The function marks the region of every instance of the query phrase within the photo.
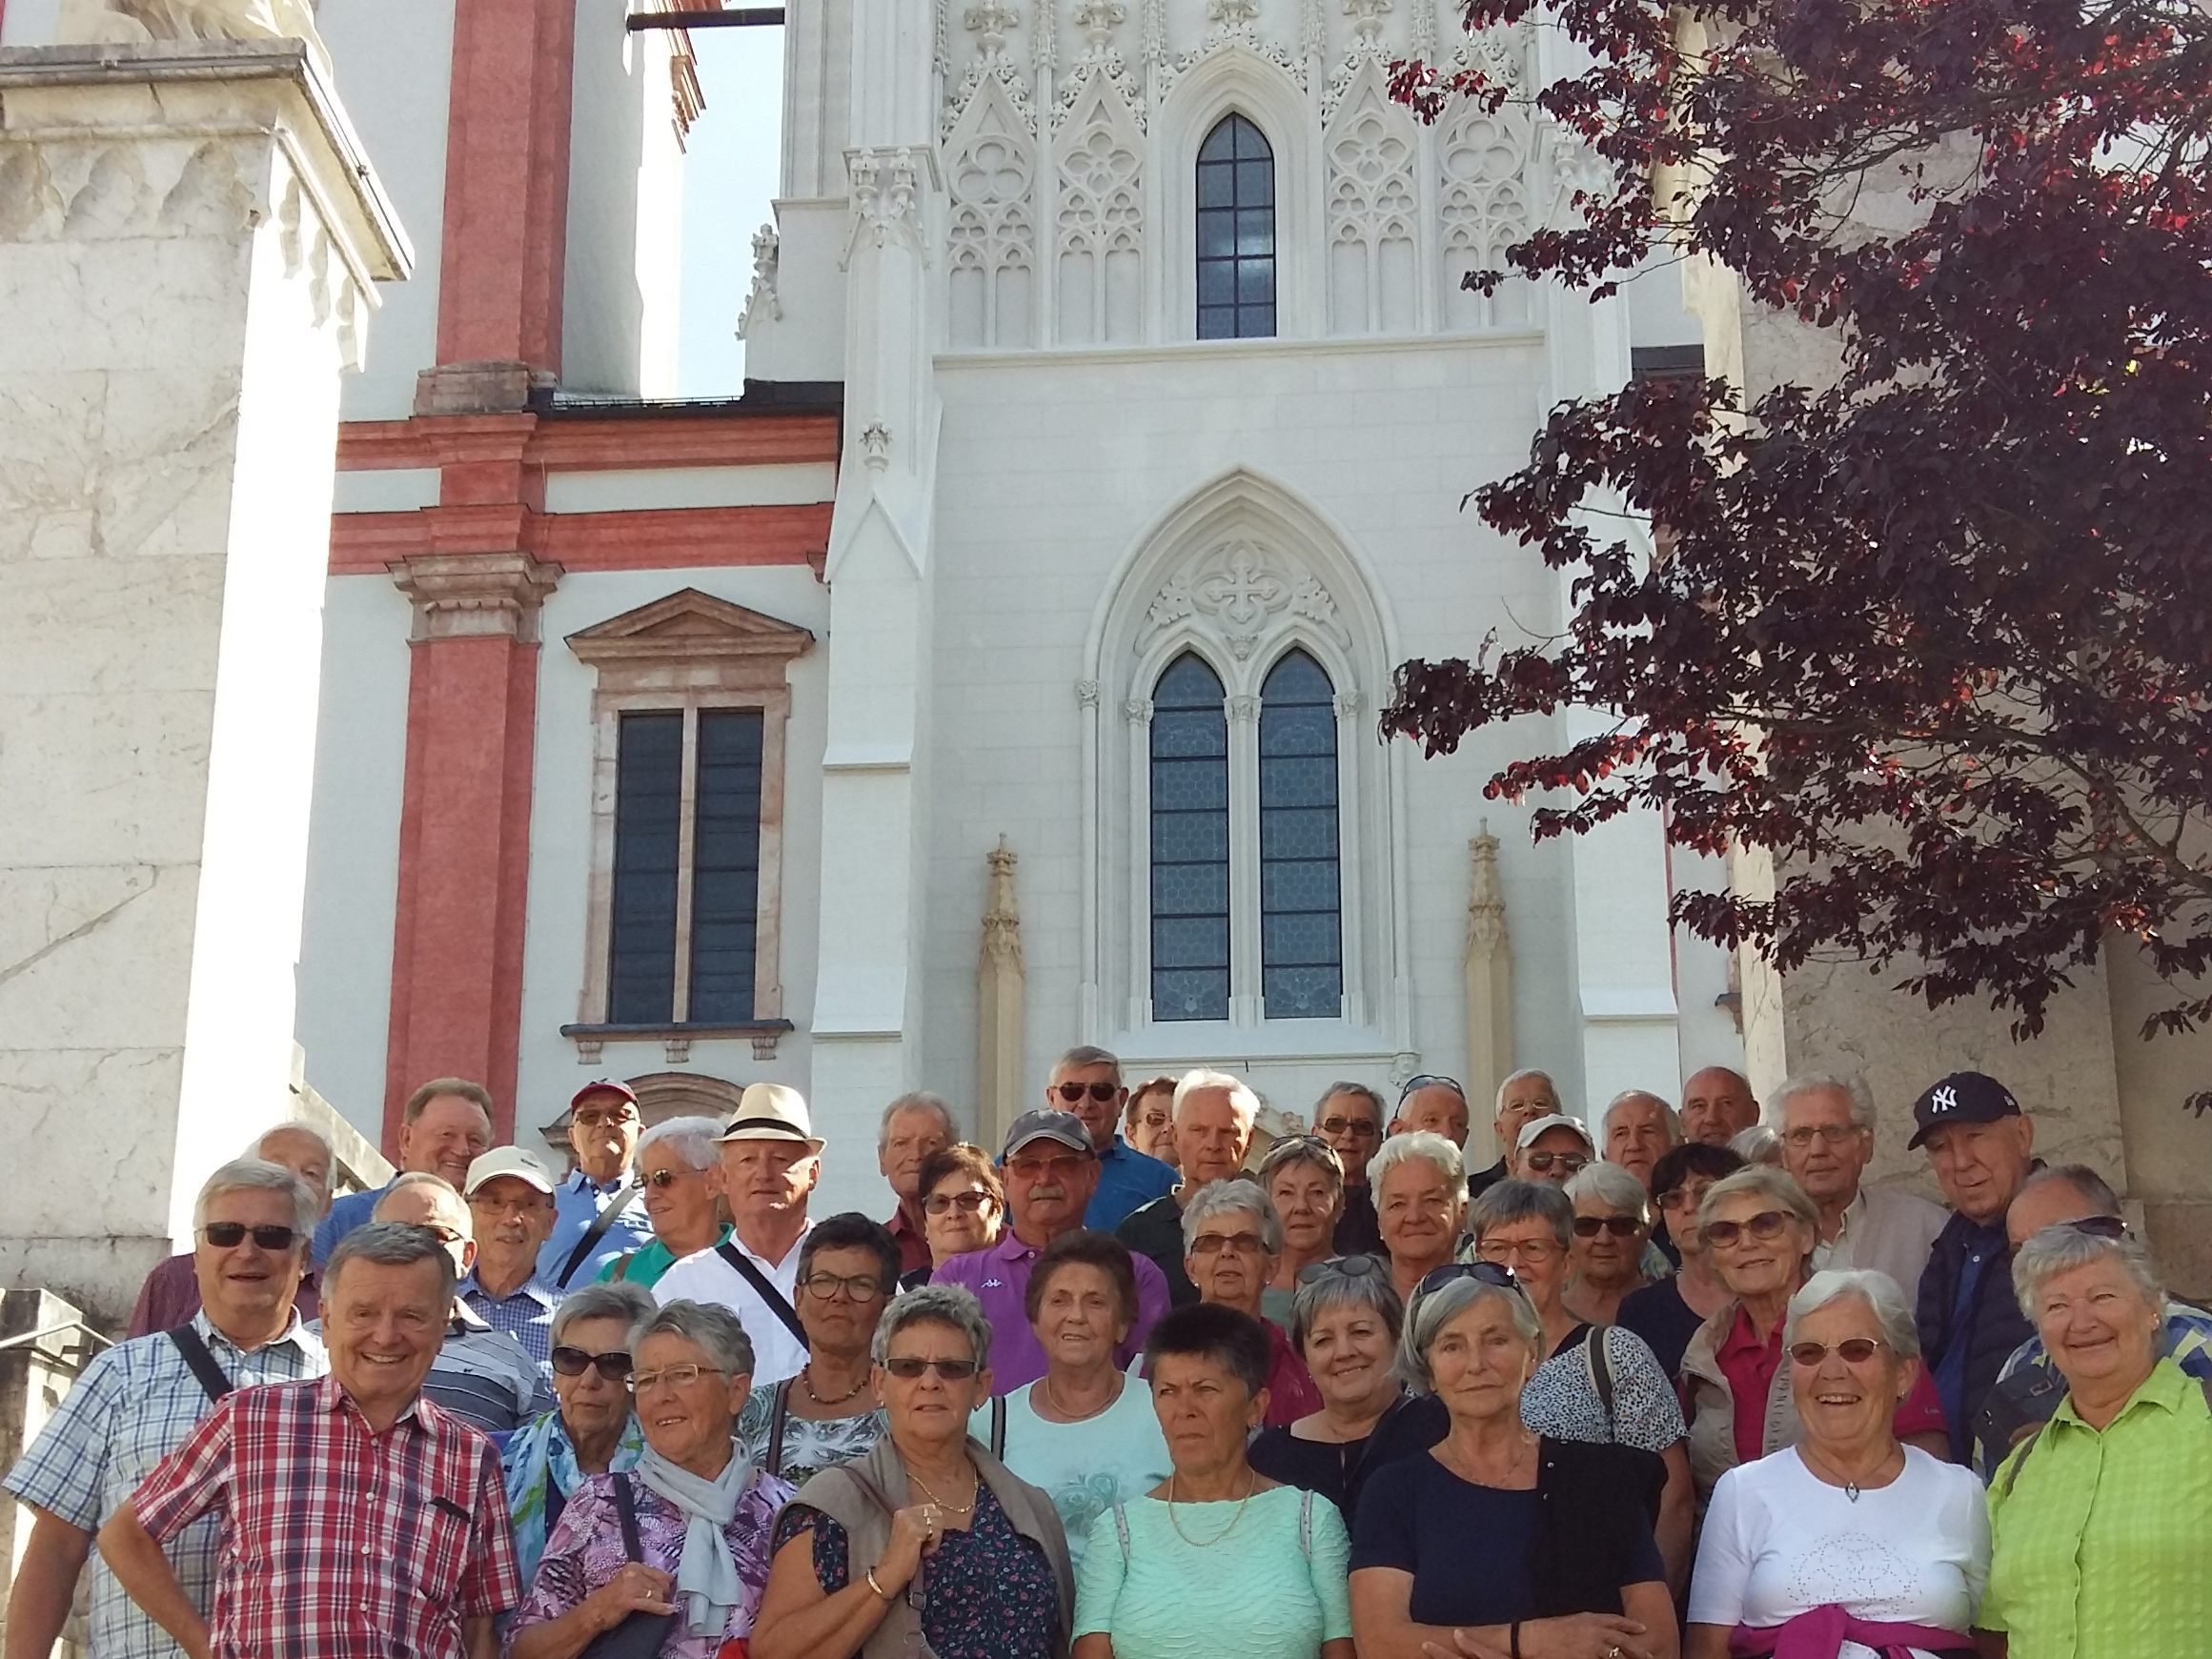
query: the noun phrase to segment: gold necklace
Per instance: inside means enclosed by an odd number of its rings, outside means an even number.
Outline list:
[[[919,1472],[909,1468],[908,1473],[911,1480],[938,1507],[954,1516],[966,1516],[973,1510],[980,1498],[981,1484],[980,1473],[976,1477],[976,1484],[965,1506],[958,1506],[948,1503],[937,1495]]]
[[[1201,1548],[1211,1548],[1223,1542],[1236,1527],[1247,1505],[1256,1489],[1257,1474],[1248,1469],[1248,1489],[1239,1501],[1228,1524],[1212,1538],[1203,1540],[1193,1539],[1184,1531],[1175,1513],[1177,1501],[1175,1495],[1177,1476],[1171,1472],[1167,1501],[1168,1516],[1172,1527],[1186,1544]]]

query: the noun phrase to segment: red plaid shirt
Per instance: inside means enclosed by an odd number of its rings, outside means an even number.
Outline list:
[[[463,1659],[462,1618],[495,1613],[519,1604],[521,1593],[497,1454],[483,1434],[422,1399],[382,1434],[375,1434],[334,1378],[241,1389],[232,1394],[140,1484],[130,1502],[152,1537],[164,1540],[203,1512],[219,1511],[226,1522],[211,1620],[214,1653],[238,1659],[379,1659],[399,1652],[420,1659]]]

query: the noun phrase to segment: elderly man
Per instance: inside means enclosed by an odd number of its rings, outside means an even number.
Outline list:
[[[798,1374],[807,1358],[806,1339],[794,1305],[802,1244],[810,1227],[809,1199],[820,1180],[822,1139],[813,1136],[807,1103],[795,1088],[757,1082],[744,1089],[738,1110],[719,1139],[722,1189],[735,1224],[727,1240],[677,1262],[653,1286],[661,1305],[683,1298],[721,1305],[735,1313],[755,1347],[754,1386],[769,1385]]]
[[[133,1338],[173,1328],[190,1322],[201,1306],[197,1269],[197,1251],[172,1255],[149,1273],[136,1300],[125,1335]],[[321,1131],[307,1123],[284,1123],[264,1133],[243,1156],[279,1165],[297,1174],[316,1197],[316,1221],[331,1208],[336,1166],[333,1146]],[[312,1262],[301,1276],[294,1302],[302,1321],[316,1317],[318,1280]]]
[[[1510,1176],[1520,1132],[1528,1123],[1543,1117],[1561,1115],[1560,1099],[1551,1076],[1535,1068],[1524,1068],[1509,1074],[1498,1086],[1494,1103],[1493,1129],[1501,1153],[1494,1164],[1468,1176],[1470,1197],[1475,1197]]]
[[[895,1195],[898,1206],[885,1225],[900,1247],[903,1275],[930,1265],[932,1258],[925,1237],[919,1181],[921,1167],[930,1155],[959,1139],[948,1104],[935,1093],[918,1092],[899,1096],[885,1109],[880,1123],[878,1148],[879,1170]]]
[[[1683,1140],[1725,1148],[1734,1137],[1758,1122],[1758,1104],[1744,1076],[1725,1066],[1712,1065],[1693,1073],[1683,1085],[1680,1120]]]
[[[1471,1123],[1471,1113],[1463,1086],[1456,1080],[1437,1074],[1420,1074],[1409,1079],[1401,1087],[1399,1100],[1390,1126],[1390,1133],[1426,1132],[1438,1134],[1463,1149]]]
[[[1601,1120],[1601,1135],[1605,1160],[1630,1171],[1649,1190],[1651,1175],[1659,1158],[1681,1141],[1680,1123],[1672,1106],[1661,1098],[1648,1091],[1633,1089],[1621,1092],[1610,1102]]]
[[[475,1264],[462,1277],[459,1301],[494,1329],[514,1336],[550,1379],[553,1314],[558,1298],[538,1276],[541,1246],[555,1224],[555,1177],[537,1155],[517,1145],[492,1149],[472,1163],[463,1193],[469,1206],[476,1247]]]
[[[457,1283],[449,1255],[419,1226],[376,1224],[352,1231],[326,1264],[324,1303],[329,1339],[329,1376],[233,1391],[114,1510],[99,1533],[100,1551],[132,1599],[189,1654],[289,1659],[405,1653],[412,1659],[493,1659],[496,1616],[522,1599],[497,1452],[484,1437],[424,1395]],[[163,1550],[204,1522],[219,1533],[212,1608],[204,1614]]]
[[[1345,1172],[1343,1206],[1333,1233],[1332,1245],[1337,1255],[1372,1254],[1382,1249],[1379,1224],[1368,1177],[1368,1165],[1381,1143],[1386,1113],[1381,1096],[1371,1088],[1350,1081],[1332,1083],[1314,1107],[1315,1131],[1336,1153]]]
[[[636,1092],[618,1081],[602,1078],[587,1083],[571,1098],[567,1136],[576,1167],[557,1185],[555,1224],[540,1248],[537,1275],[557,1296],[572,1286],[593,1282],[609,1263],[645,1245],[654,1236],[638,1182],[629,1176],[642,1128]]]
[[[1589,1132],[1578,1120],[1564,1114],[1552,1114],[1532,1119],[1523,1124],[1510,1156],[1516,1179],[1546,1182],[1560,1187],[1596,1158],[1596,1147]]]
[[[1100,1047],[1080,1046],[1066,1050],[1051,1070],[1045,1092],[1045,1110],[1070,1112],[1082,1121],[1098,1154],[1099,1180],[1085,1213],[1085,1226],[1112,1230],[1140,1206],[1167,1193],[1177,1182],[1177,1170],[1162,1161],[1135,1149],[1118,1132],[1127,1097],[1117,1056]]]
[[[464,1184],[470,1164],[493,1144],[492,1095],[481,1085],[464,1079],[449,1077],[431,1080],[415,1090],[404,1103],[397,1145],[396,1172],[435,1174],[457,1191]],[[380,1199],[392,1188],[387,1187],[337,1198],[315,1231],[314,1261],[319,1267],[345,1234],[370,1221]]]
[[[303,1328],[294,1302],[322,1197],[289,1169],[265,1161],[244,1159],[217,1169],[195,1201],[193,1268],[199,1283],[196,1310],[176,1327],[120,1343],[95,1357],[3,1486],[30,1510],[31,1523],[6,1612],[7,1653],[45,1659],[60,1637],[100,1522],[128,1500],[141,1476],[185,1441],[220,1397],[235,1386],[318,1377],[328,1368],[322,1345]],[[106,1659],[173,1654],[173,1643],[130,1598],[103,1560],[91,1564],[85,1651]],[[162,1552],[184,1604],[197,1616],[210,1607],[223,1524],[211,1514],[167,1538]]]
[[[936,1269],[931,1283],[959,1285],[977,1296],[992,1327],[991,1368],[995,1392],[1006,1394],[1045,1375],[1045,1357],[1026,1313],[1026,1290],[1037,1258],[1053,1238],[1083,1227],[1085,1211],[1097,1181],[1097,1159],[1085,1123],[1071,1113],[1037,1109],[1021,1115],[1010,1127],[1001,1154],[1001,1171],[1009,1219],[996,1244],[949,1258]],[[1138,1295],[1138,1316],[1115,1359],[1125,1368],[1141,1351],[1153,1323],[1169,1305],[1167,1284],[1156,1264],[1140,1254],[1132,1260]]]
[[[1949,1219],[1943,1209],[1909,1192],[1861,1184],[1875,1143],[1876,1107],[1864,1080],[1857,1076],[1805,1075],[1786,1081],[1770,1098],[1770,1114],[1781,1139],[1783,1165],[1812,1199],[1819,1215],[1818,1239],[1813,1257],[1814,1269],[1871,1269],[1884,1272],[1901,1287],[1909,1306],[1916,1304],[1919,1283],[1933,1245]]]
[[[497,1330],[456,1293],[448,1307],[441,1343],[421,1390],[449,1413],[494,1435],[510,1432],[555,1404],[548,1369],[534,1360],[517,1337]],[[380,1199],[372,1220],[377,1223],[403,1224],[426,1229],[435,1236],[454,1264],[457,1285],[468,1276],[477,1260],[472,1211],[457,1192],[436,1175],[414,1171],[397,1178]]]
[[[1150,1259],[1165,1277],[1174,1306],[1199,1302],[1199,1292],[1185,1271],[1182,1200],[1212,1181],[1228,1179],[1242,1173],[1258,1112],[1258,1099],[1242,1080],[1219,1071],[1201,1069],[1186,1073],[1177,1084],[1174,1100],[1175,1142],[1182,1181],[1167,1193],[1134,1211],[1116,1228],[1116,1235],[1137,1254]]]
[[[2005,1214],[2034,1168],[2033,1125],[2008,1089],[1983,1073],[1965,1071],[1948,1075],[1920,1095],[1914,1111],[1917,1128],[1908,1149],[1926,1147],[1930,1164],[1954,1213],[1935,1240],[1919,1286],[1916,1312],[1923,1361],[1933,1379],[1947,1420],[1954,1461],[1968,1462],[1974,1421],[2006,1359],[2034,1332],[2016,1298],[2010,1275],[2011,1244],[2005,1229]]]

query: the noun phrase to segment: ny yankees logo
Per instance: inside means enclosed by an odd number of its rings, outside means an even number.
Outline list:
[[[1957,1109],[1958,1104],[1955,1088],[1944,1086],[1934,1091],[1930,1107],[1932,1114],[1941,1114]]]

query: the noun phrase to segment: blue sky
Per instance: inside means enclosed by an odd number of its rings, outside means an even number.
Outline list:
[[[741,390],[743,349],[734,331],[751,278],[751,234],[769,218],[778,178],[781,131],[782,28],[703,29],[691,32],[706,108],[692,129],[685,158],[683,255],[678,392],[682,396],[734,395]]]

